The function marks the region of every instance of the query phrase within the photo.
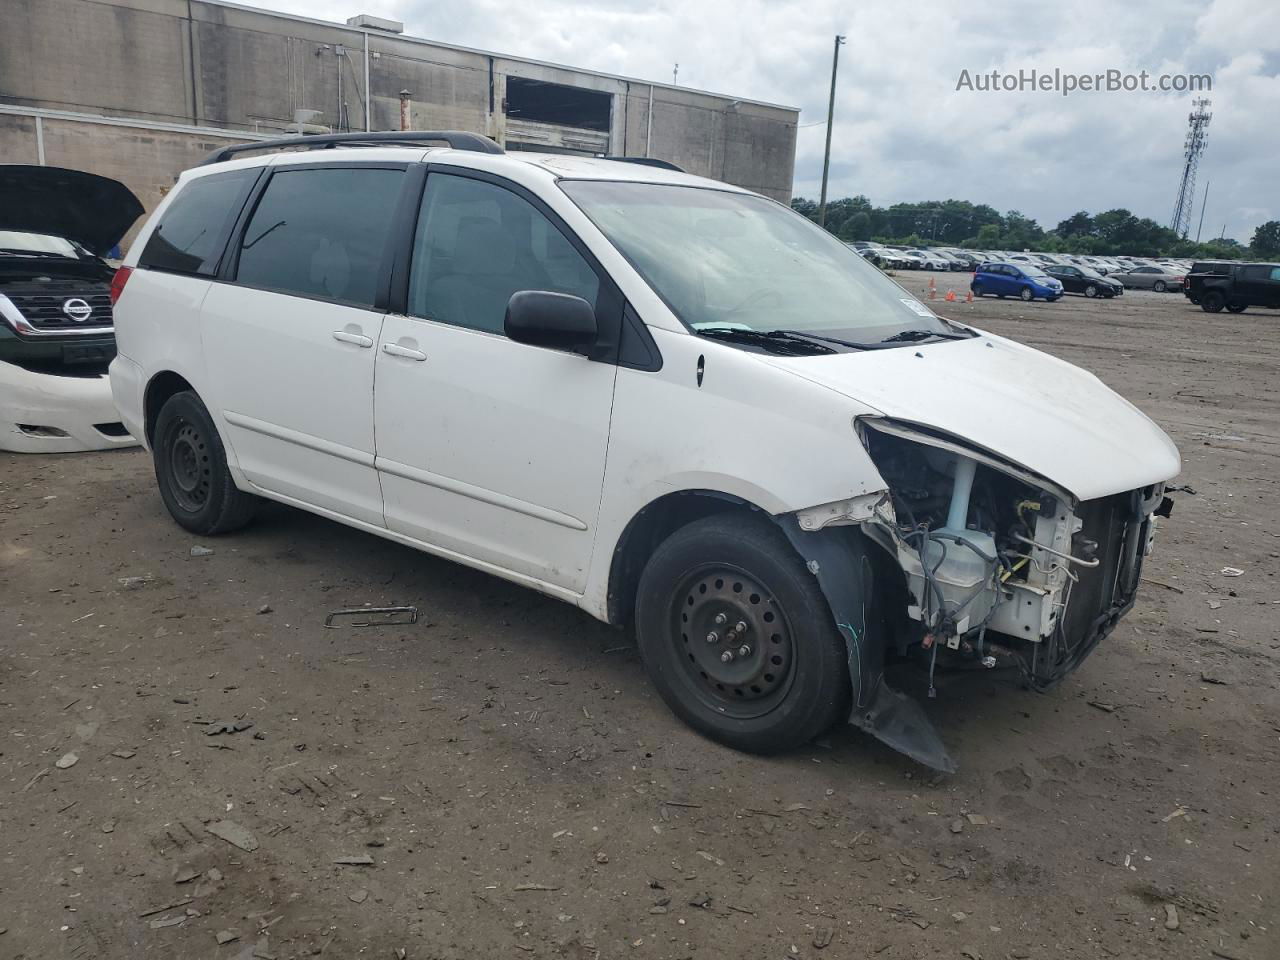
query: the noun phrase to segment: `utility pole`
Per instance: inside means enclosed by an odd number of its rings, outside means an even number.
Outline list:
[[[1197,229],[1196,243],[1200,243],[1200,238],[1205,212],[1210,181],[1206,181],[1205,189],[1202,201],[1202,208]]]
[[[831,148],[834,107],[839,48],[845,41],[845,37],[841,35],[836,35],[834,40],[833,59],[828,116],[826,128],[826,140],[818,217],[818,225],[825,225],[829,167]]]
[[[678,62],[674,64],[673,73],[673,86],[678,84],[678,72],[679,66]]]

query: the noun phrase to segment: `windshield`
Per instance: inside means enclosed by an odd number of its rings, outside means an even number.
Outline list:
[[[51,235],[0,230],[0,250],[10,253],[24,253],[50,255],[78,258],[77,250],[71,242],[63,238]]]
[[[696,330],[725,327],[763,331],[787,330],[864,340],[881,338],[909,329],[947,333],[948,329],[933,313],[831,234],[782,205],[758,196],[694,187],[610,181],[561,181],[560,185],[685,324]]]

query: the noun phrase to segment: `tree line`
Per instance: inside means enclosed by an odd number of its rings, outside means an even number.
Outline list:
[[[873,240],[886,243],[1036,251],[1102,255],[1169,256],[1190,258],[1271,259],[1280,257],[1280,221],[1270,221],[1258,226],[1248,247],[1231,238],[1215,238],[1200,243],[1180,238],[1167,227],[1119,208],[1092,215],[1085,211],[1073,214],[1048,231],[1016,209],[1002,213],[988,205],[952,200],[899,203],[876,208],[866,196],[858,195],[827,203],[825,228],[844,241]],[[791,207],[816,222],[819,204],[806,198],[794,198]]]

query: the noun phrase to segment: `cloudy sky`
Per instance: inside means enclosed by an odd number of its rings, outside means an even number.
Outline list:
[[[411,35],[635,77],[668,82],[678,61],[680,85],[801,107],[795,192],[818,196],[833,35],[846,34],[838,83],[830,195],[863,193],[877,204],[951,197],[1022,211],[1049,227],[1077,210],[1097,211],[1122,206],[1166,224],[1171,216],[1183,162],[1182,147],[1192,93],[1122,92],[1072,93],[956,90],[962,73],[1038,71],[1073,73],[1211,74],[1212,119],[1198,183],[1196,217],[1206,181],[1210,183],[1204,238],[1223,232],[1247,243],[1257,223],[1280,218],[1280,3],[1270,0],[1145,0],[1122,4],[1100,0],[1046,3],[993,0],[978,4],[828,0],[537,0],[247,0],[254,5],[338,21],[360,11],[401,20]]]

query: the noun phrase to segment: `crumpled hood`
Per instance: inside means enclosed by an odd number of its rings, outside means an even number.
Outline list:
[[[1149,418],[1091,374],[1064,361],[1012,341],[986,334],[972,339],[812,357],[766,357],[767,362],[868,405],[889,418],[942,431],[1045,477],[1084,501],[1171,479],[1181,470],[1180,455],[1169,437]]]
[[[77,242],[99,256],[105,255],[124,235],[143,212],[142,204],[127,186],[117,181],[90,173],[62,168],[15,164],[0,164],[0,229],[56,235]]]

